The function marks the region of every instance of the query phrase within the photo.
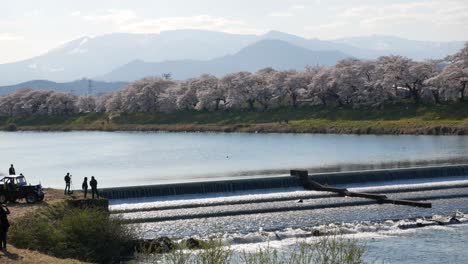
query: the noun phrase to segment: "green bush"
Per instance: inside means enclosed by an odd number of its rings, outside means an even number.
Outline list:
[[[6,125],[5,130],[8,131],[12,132],[17,131],[17,127],[15,123],[10,123]]]
[[[366,249],[364,245],[353,239],[347,239],[341,236],[324,236],[310,242],[300,241],[288,248],[280,250],[267,246],[258,248],[252,252],[236,252],[228,246],[223,245],[222,240],[219,238],[203,242],[201,248],[196,250],[190,250],[182,242],[170,252],[165,254],[154,254],[150,252],[138,252],[136,259],[142,263],[188,264],[226,264],[230,263],[261,264],[360,264],[365,263],[364,256]]]
[[[246,253],[245,250],[241,256],[242,262],[248,264],[332,264],[358,264],[365,263],[363,259],[365,251],[365,247],[357,242],[356,240],[348,239],[338,236],[325,236],[314,242],[307,242],[301,241],[285,252],[279,252],[275,249],[270,248],[269,246],[265,248],[260,248],[256,251],[252,253]]]
[[[104,210],[96,208],[71,208],[65,203],[59,203],[59,204],[41,209],[35,212],[29,213],[15,221],[12,225],[10,231],[10,241],[15,247],[32,249],[62,258],[73,258],[91,262],[108,263],[119,261],[120,257],[129,247],[132,236],[128,229],[117,219],[110,218],[108,213]]]

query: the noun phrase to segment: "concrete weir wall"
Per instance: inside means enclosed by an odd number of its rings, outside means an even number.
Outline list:
[[[296,187],[300,187],[300,183],[296,177],[292,176],[276,176],[274,177],[261,177],[255,178],[197,182],[139,186],[104,188],[99,191],[101,195],[109,199],[121,199],[145,197],[154,197],[176,195],[234,192],[250,190]],[[464,176],[468,175],[468,165],[447,165],[445,166],[437,166],[410,168],[374,170],[343,172],[309,174],[309,178],[314,180],[322,184],[332,185],[376,182],[402,180]]]

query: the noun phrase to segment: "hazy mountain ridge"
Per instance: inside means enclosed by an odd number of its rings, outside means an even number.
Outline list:
[[[14,92],[18,90],[32,88],[30,89],[47,90],[52,90],[61,92],[70,93],[77,95],[81,95],[88,94],[89,90],[89,81],[86,79],[80,79],[82,80],[71,81],[73,82],[59,83],[55,82],[46,80],[34,80],[18,84],[7,86],[0,86],[0,96]],[[96,81],[92,80],[91,83],[91,90],[92,94],[97,95],[106,93],[117,90],[129,84],[125,82],[108,82]]]
[[[346,58],[351,56],[338,51],[313,51],[279,40],[272,40],[266,39],[255,43],[245,48],[234,54],[211,60],[188,60],[157,62],[149,62],[137,60],[118,68],[106,75],[96,78],[104,80],[117,80],[117,79],[129,81],[152,75],[158,75],[169,72],[176,79],[185,79],[208,73],[219,76],[238,71],[247,71],[254,72],[266,67],[272,67],[279,70],[298,69],[302,69],[306,66],[311,65],[333,65],[339,60]]]
[[[172,65],[176,61],[184,61],[188,63],[193,60],[199,61],[216,60],[231,55],[233,56],[243,49],[260,41],[268,39],[284,41],[296,46],[313,51],[337,51],[358,58],[371,59],[382,55],[397,54],[411,57],[415,59],[434,58],[440,58],[455,52],[462,47],[463,42],[429,42],[409,40],[395,37],[374,35],[374,36],[328,40],[308,39],[277,31],[271,31],[262,35],[247,35],[199,30],[175,30],[162,32],[158,34],[144,34],[116,33],[92,37],[82,37],[66,43],[42,55],[29,59],[12,63],[0,64],[0,84],[10,84],[32,80],[45,79],[60,82],[66,82],[84,77],[105,76],[136,60]],[[281,69],[295,64],[289,62],[284,65],[278,65]],[[196,76],[200,72],[194,72],[183,76]],[[197,67],[186,65],[186,69]],[[314,60],[309,63],[314,65]],[[171,72],[170,69],[163,72]],[[215,74],[217,72],[206,72]]]
[[[394,36],[380,35],[373,35],[371,36],[367,36],[337,39],[332,42],[336,43],[343,44],[355,47],[360,47],[363,49],[375,52],[376,55],[380,56],[390,54],[400,55],[409,57],[418,60],[443,58],[446,56],[456,52],[463,47],[464,42],[462,41],[445,42],[423,41],[410,40]]]

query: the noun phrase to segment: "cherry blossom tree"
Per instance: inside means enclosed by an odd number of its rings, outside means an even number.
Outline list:
[[[221,79],[221,83],[227,91],[227,104],[229,107],[240,108],[245,104],[247,104],[249,110],[254,110],[255,106],[254,105],[257,99],[257,84],[254,78],[251,73],[247,72],[238,72],[236,73],[228,74]]]
[[[198,102],[195,109],[202,110],[219,110],[221,104],[225,104],[226,102],[227,93],[225,87],[221,85],[217,77],[211,75],[205,74],[198,77],[192,84],[196,89],[196,95],[198,99]]]
[[[197,90],[197,86],[193,84],[196,82],[196,79],[189,79],[189,80],[181,82],[179,84],[176,90],[172,94],[177,97],[176,100],[176,104],[178,109],[187,110],[191,110],[195,109],[195,108],[198,103]]]
[[[447,57],[446,59],[450,64],[444,68],[440,74],[443,79],[448,81],[448,83],[452,86],[448,86],[457,91],[459,97],[459,101],[464,101],[465,97],[466,90],[468,89],[468,42],[466,42],[463,48],[458,52],[453,55]]]
[[[76,102],[76,107],[77,107],[79,112],[82,113],[84,113],[95,112],[97,106],[96,97],[88,95],[84,96],[79,96]]]

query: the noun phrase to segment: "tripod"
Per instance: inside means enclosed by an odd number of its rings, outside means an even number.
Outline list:
[[[73,182],[71,173],[70,176],[70,189],[68,191],[69,196],[71,194],[73,194],[74,190]]]

